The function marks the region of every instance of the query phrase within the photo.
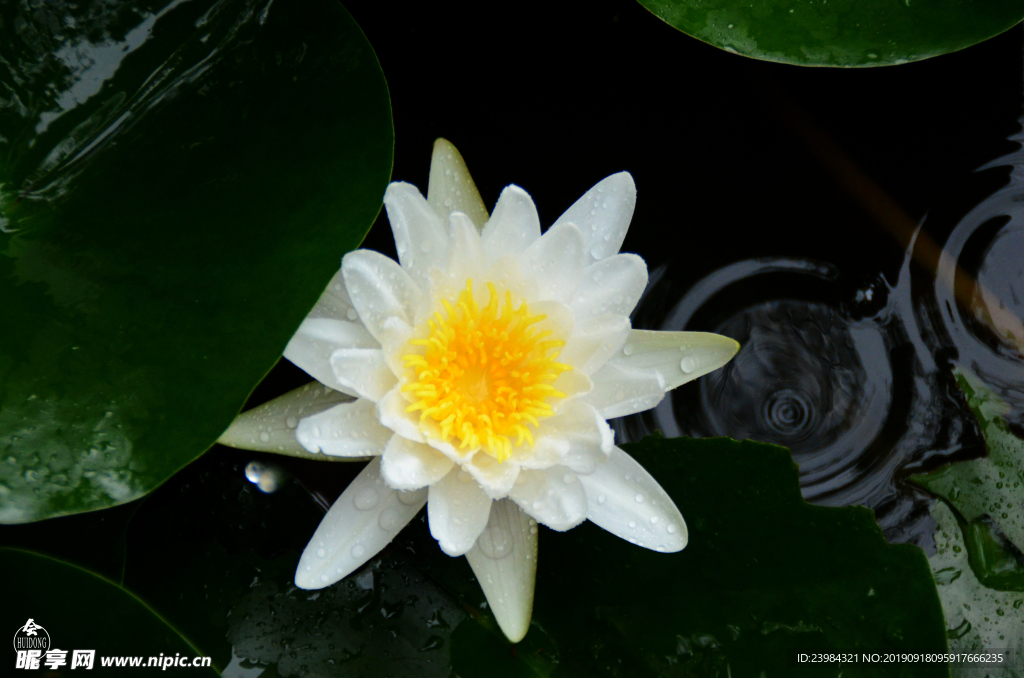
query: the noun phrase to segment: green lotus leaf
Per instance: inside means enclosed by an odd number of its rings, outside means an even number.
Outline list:
[[[116,505],[146,494],[208,448],[231,421],[336,272],[342,254],[358,245],[380,209],[392,162],[393,132],[387,87],[375,55],[359,27],[336,0],[202,0],[43,4],[22,0],[0,5],[0,291],[4,317],[0,339],[0,522],[18,523]]]
[[[202,654],[151,609],[123,588],[86,570],[42,555],[14,549],[0,548],[0,575],[6,581],[19,583],[7,588],[4,597],[4,617],[12,624],[25,624],[31,619],[45,630],[34,634],[38,638],[46,636],[50,650],[65,650],[59,673],[50,673],[44,665],[37,668],[48,675],[68,675],[68,671],[82,669],[104,675],[130,671],[131,664],[107,664],[111,661],[138,659],[148,671],[164,670],[163,658],[183,658],[189,662],[190,675],[207,676],[217,675],[207,657],[194,667],[190,663]],[[74,650],[94,650],[93,667],[72,666]],[[16,660],[14,653],[7,649],[9,665],[9,669]],[[150,657],[159,660],[155,668],[149,665]]]
[[[639,0],[642,5],[670,25],[687,34],[719,48],[757,59],[808,66],[867,67],[905,63],[956,51],[983,41],[1007,30],[1024,19],[1024,4],[1019,0],[995,0],[981,4],[964,0],[776,0],[752,3],[735,0]]]

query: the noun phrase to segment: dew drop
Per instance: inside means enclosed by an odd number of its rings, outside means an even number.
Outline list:
[[[329,578],[327,574],[322,574],[320,577],[320,581],[325,583],[329,581]]]
[[[634,529],[637,527],[637,523],[634,521],[630,521],[628,525],[631,528],[629,529]]]
[[[677,531],[677,527],[673,524],[669,524],[666,529],[669,534],[673,534]]]
[[[316,556],[319,558],[325,558],[326,556],[326,550],[323,548],[318,548],[316,552]]]
[[[286,420],[286,424],[289,429],[293,429],[297,427],[298,423],[298,419],[293,416],[289,416]]]
[[[351,556],[356,559],[362,558],[365,555],[366,551],[365,547],[360,544],[357,544],[351,548]]]
[[[399,526],[399,515],[397,511],[389,508],[381,512],[378,520],[378,524],[381,529],[387,532],[393,532]]]
[[[506,557],[512,552],[512,541],[510,533],[505,529],[501,527],[494,527],[483,532],[477,540],[477,544],[482,552],[485,556],[494,560],[498,560]]]
[[[354,504],[357,509],[362,510],[369,510],[373,508],[378,504],[379,498],[378,492],[373,488],[367,487],[358,491],[354,499]]]
[[[696,367],[696,362],[691,356],[686,356],[681,360],[680,364],[680,368],[684,373],[688,374],[693,372]]]
[[[270,441],[270,434],[267,432],[261,432],[258,437],[261,442],[266,443]]]
[[[638,503],[642,503],[644,500],[644,495],[638,493],[635,497],[635,501]]]
[[[606,495],[602,494],[601,493],[598,497],[598,503],[601,504],[605,503],[606,499]]]
[[[346,316],[350,321],[354,321],[358,319],[358,313],[354,308],[350,307],[346,312]]]

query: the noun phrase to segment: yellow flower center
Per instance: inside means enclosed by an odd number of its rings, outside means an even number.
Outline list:
[[[505,292],[503,305],[493,284],[488,283],[490,302],[481,309],[474,300],[470,279],[454,305],[443,299],[445,317],[439,311],[427,321],[428,338],[412,340],[409,344],[425,347],[425,353],[411,353],[403,358],[409,373],[408,383],[401,389],[416,399],[406,411],[419,411],[421,425],[432,422],[423,432],[445,441],[458,441],[457,449],[480,449],[499,461],[507,460],[513,446],[528,442],[532,447],[534,438],[528,425],[536,427],[540,419],[554,414],[550,402],[567,396],[552,386],[559,374],[572,368],[555,361],[565,341],[549,338],[553,331],[536,329],[535,325],[545,319],[546,315],[530,315],[525,301],[514,309],[511,292]]]

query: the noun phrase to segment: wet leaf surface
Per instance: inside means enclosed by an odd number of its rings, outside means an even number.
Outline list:
[[[720,48],[757,59],[809,66],[874,66],[905,63],[955,51],[983,41],[1012,27],[1024,17],[1024,5],[1018,0],[1001,0],[980,5],[960,0],[943,0],[936,2],[869,0],[838,0],[810,3],[787,0],[753,3],[730,0],[639,0],[643,6],[680,31]]]
[[[337,1],[311,0],[273,4],[254,0],[136,1],[37,6],[24,0],[0,7],[0,274],[5,322],[0,346],[0,522],[17,523],[122,504],[147,493],[209,447],[240,409],[250,391],[269,369],[338,266],[340,255],[359,244],[378,211],[391,168],[393,136],[387,87],[373,51],[359,27]]]

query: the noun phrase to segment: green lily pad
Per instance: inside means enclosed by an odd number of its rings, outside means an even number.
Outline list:
[[[867,67],[905,63],[956,51],[983,41],[1012,27],[1024,18],[1024,4],[1018,0],[996,0],[980,3],[963,0],[776,0],[752,3],[735,0],[639,0],[642,5],[670,25],[687,34],[719,48],[757,59],[808,66]]]
[[[112,506],[146,494],[208,448],[236,415],[251,390],[268,371],[339,265],[340,255],[358,245],[379,210],[392,163],[393,135],[387,86],[375,56],[360,28],[336,0],[137,1],[59,4],[5,3],[0,9],[0,296],[4,300],[0,352],[0,522],[17,523]]]
[[[247,459],[265,456],[218,452],[206,456],[147,499],[132,521],[127,542],[125,585],[159,610],[220,661],[271,664],[279,676],[361,675],[366,666],[387,666],[391,675],[527,676],[660,675],[715,676],[738,675],[877,676],[947,676],[946,665],[796,664],[796,652],[943,652],[947,630],[927,559],[917,546],[887,544],[868,509],[811,507],[800,496],[797,471],[787,450],[773,446],[725,439],[651,439],[625,448],[647,467],[679,505],[689,525],[690,543],[680,554],[662,554],[639,548],[587,524],[564,534],[542,531],[533,627],[523,641],[512,648],[499,630],[465,559],[444,556],[420,516],[380,555],[344,581],[321,591],[296,590],[291,581],[299,555],[324,512],[295,481],[265,495],[242,478]],[[283,459],[298,480],[338,494],[359,470],[358,466]]]
[[[201,653],[145,604],[117,585],[78,567],[29,552],[0,547],[0,577],[17,585],[7,587],[4,597],[4,616],[12,634],[30,618],[46,632],[36,632],[35,638],[48,637],[48,649],[65,651],[59,676],[71,670],[74,650],[95,650],[92,671],[106,676],[105,660],[127,657],[141,659],[141,666],[148,666],[149,658],[186,658],[190,662]],[[188,667],[193,675],[211,676],[217,674],[208,664]],[[86,669],[81,665],[73,670]]]
[[[931,512],[938,524],[935,536],[937,552],[930,560],[947,620],[950,652],[965,652],[997,649],[1014,650],[1014,661],[1001,668],[988,668],[985,672],[961,665],[953,665],[953,676],[988,676],[992,678],[1019,678],[1024,675],[1024,667],[1020,663],[1020,654],[1024,649],[1024,593],[1000,591],[987,587],[980,582],[968,562],[968,553],[958,520],[952,510],[943,501],[937,501]]]
[[[961,371],[956,371],[957,381],[980,425],[988,453],[987,457],[946,465],[929,473],[912,476],[911,480],[950,503],[969,522],[986,515],[999,526],[1007,538],[1020,550],[1024,550],[1024,441],[1016,437],[1009,429],[1005,420],[1000,415],[1004,407],[995,395],[974,378]]]

